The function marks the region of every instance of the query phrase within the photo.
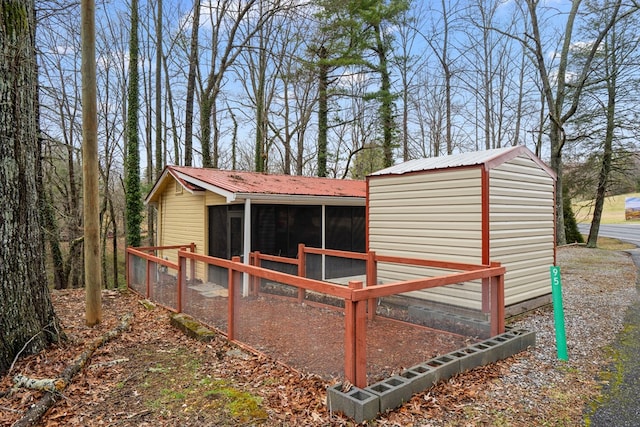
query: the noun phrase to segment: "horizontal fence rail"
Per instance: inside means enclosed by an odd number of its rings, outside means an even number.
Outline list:
[[[381,298],[417,291],[478,280],[482,282],[482,311],[490,314],[490,333],[494,336],[504,332],[504,276],[506,269],[498,263],[479,265],[378,255],[374,252],[362,253],[314,248],[299,245],[297,259],[251,252],[248,264],[243,264],[238,256],[231,260],[197,254],[195,244],[191,244],[157,247],[127,248],[127,286],[144,297],[157,300],[163,306],[175,312],[182,312],[185,298],[189,298],[186,287],[204,287],[202,275],[218,274],[220,284],[206,290],[213,295],[227,298],[226,303],[194,313],[194,317],[224,332],[229,340],[238,341],[238,329],[247,327],[247,319],[237,318],[243,299],[264,296],[260,291],[260,280],[292,287],[295,291],[298,302],[304,302],[308,292],[339,301],[338,308],[344,312],[344,327],[343,354],[345,378],[357,387],[365,387],[367,383],[367,321],[373,319],[376,312],[376,301]],[[345,285],[306,277],[308,255],[359,260],[367,263],[362,275],[365,280],[350,280]],[[383,284],[377,284],[377,266],[379,262],[425,267],[448,270],[448,274]],[[262,267],[263,262],[295,266],[296,275]],[[173,262],[157,255],[171,250]],[[190,298],[186,308],[190,308],[192,303]]]

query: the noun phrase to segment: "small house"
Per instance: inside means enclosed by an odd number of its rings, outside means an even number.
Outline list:
[[[499,262],[506,267],[505,284],[505,303],[508,315],[539,306],[550,301],[550,284],[549,267],[555,263],[555,173],[524,146],[505,148],[409,161],[373,173],[367,179],[368,223],[368,250],[384,255],[441,260],[477,264]],[[482,307],[480,283],[469,283],[413,293],[411,298],[450,308],[455,307],[477,311]],[[378,265],[378,280],[384,283],[408,279],[427,274],[411,266]]]
[[[157,207],[157,246],[168,246],[195,243],[197,253],[228,259],[238,255],[247,263],[251,251],[288,257],[296,257],[299,243],[318,248],[365,252],[365,208],[366,182],[361,181],[285,175],[272,175],[259,173],[167,165],[144,201]],[[227,273],[211,270],[207,272],[199,271],[195,274],[200,279],[218,282],[226,279],[214,276]],[[337,274],[350,275],[348,264],[331,269]],[[175,251],[167,251],[166,257],[175,263]]]

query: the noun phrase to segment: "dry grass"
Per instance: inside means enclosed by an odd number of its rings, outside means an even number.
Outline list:
[[[640,197],[640,193],[629,193],[625,194],[607,197],[605,200],[604,210],[601,221],[601,224],[623,224],[633,222],[640,222],[640,221],[625,221],[625,197]],[[594,200],[587,200],[585,201],[577,201],[573,202],[573,209],[577,222],[591,222],[593,206]]]
[[[615,251],[621,251],[633,249],[637,247],[630,243],[626,243],[616,239],[605,237],[598,237],[597,243],[597,247],[600,249]]]

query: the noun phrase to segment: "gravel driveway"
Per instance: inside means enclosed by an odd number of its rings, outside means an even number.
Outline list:
[[[623,329],[627,307],[640,301],[636,287],[636,269],[628,253],[571,246],[557,249],[558,263],[561,267],[567,342],[569,359],[566,363],[557,359],[553,313],[549,306],[521,316],[513,325],[535,331],[537,342],[536,347],[499,363],[493,367],[471,371],[433,388],[423,399],[432,399],[431,404],[439,406],[441,411],[432,412],[430,421],[419,420],[415,425],[426,426],[567,426],[589,425],[595,408],[602,399],[600,392],[610,381],[611,375],[601,374],[614,360],[610,347],[618,332]]]

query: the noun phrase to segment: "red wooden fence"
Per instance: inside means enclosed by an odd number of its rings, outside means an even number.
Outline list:
[[[298,300],[303,302],[306,291],[315,291],[344,300],[345,326],[344,349],[344,373],[347,380],[358,387],[366,387],[366,319],[374,315],[376,299],[388,296],[476,280],[482,280],[482,310],[490,313],[491,335],[495,336],[504,332],[504,276],[506,269],[498,263],[480,265],[377,255],[373,252],[359,253],[305,247],[300,245],[297,259],[273,256],[254,252],[250,254],[250,264],[243,264],[238,256],[231,260],[212,257],[196,253],[194,244],[165,247],[127,248],[127,260],[129,267],[133,264],[130,257],[136,257],[146,260],[146,298],[151,295],[150,289],[151,265],[155,263],[177,270],[177,307],[166,307],[177,312],[182,311],[181,294],[186,281],[186,268],[188,260],[191,267],[191,278],[195,278],[195,263],[199,262],[229,269],[228,291],[227,338],[234,341],[234,289],[238,272],[249,275],[249,293],[257,292],[257,279],[266,279],[296,287],[298,291]],[[306,254],[315,254],[366,260],[366,283],[351,280],[347,286],[312,279],[305,277]],[[377,285],[377,262],[393,263],[451,270],[457,271],[445,275]],[[260,267],[262,259],[299,266],[297,276]],[[177,249],[178,263],[173,263],[149,253],[161,250]],[[128,270],[127,283],[130,288],[130,274]]]

